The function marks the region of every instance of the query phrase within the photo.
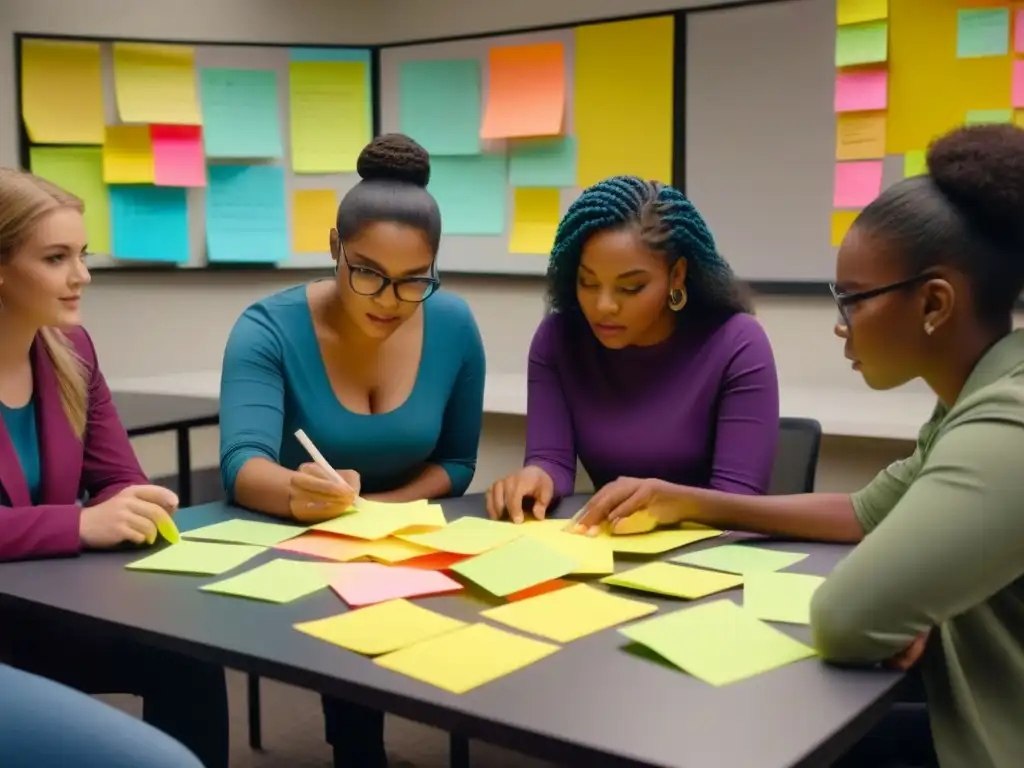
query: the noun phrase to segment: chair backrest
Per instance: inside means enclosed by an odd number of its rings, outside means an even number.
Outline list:
[[[821,424],[814,419],[782,417],[780,421],[779,442],[769,488],[769,495],[783,495],[813,492],[821,439]]]

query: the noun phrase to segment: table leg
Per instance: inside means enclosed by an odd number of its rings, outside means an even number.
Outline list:
[[[177,427],[176,432],[178,474],[178,494],[180,507],[186,507],[191,506],[192,500],[190,428],[184,427]]]
[[[450,742],[450,768],[469,768],[470,764],[470,758],[469,739],[454,733],[449,734]]]
[[[248,674],[247,680],[249,744],[253,750],[262,750],[261,717],[260,694],[260,679],[258,675]]]

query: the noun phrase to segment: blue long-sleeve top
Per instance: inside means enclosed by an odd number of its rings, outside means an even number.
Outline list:
[[[360,472],[363,493],[382,493],[400,488],[418,475],[427,463],[441,466],[451,479],[451,495],[464,495],[474,476],[481,428],[485,374],[485,356],[479,331],[468,305],[458,296],[440,290],[424,303],[423,349],[416,380],[409,398],[394,411],[371,415],[354,413],[339,403],[329,381],[303,285],[284,290],[252,305],[240,317],[229,336],[222,367],[220,411],[222,481],[229,498],[234,499],[235,482],[244,463],[259,456],[292,470],[311,460],[293,434],[301,427],[333,467]]]

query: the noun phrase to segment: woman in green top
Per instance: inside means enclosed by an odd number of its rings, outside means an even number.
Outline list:
[[[660,481],[620,478],[596,494],[580,524],[588,530],[603,519],[618,521],[643,508],[664,524],[689,520],[717,527],[858,544],[813,597],[811,624],[815,647],[825,660],[849,664],[920,666],[936,752],[941,766],[1020,766],[1024,748],[1024,506],[1024,331],[1012,331],[1012,310],[1024,284],[1024,131],[1006,124],[960,128],[937,140],[928,151],[928,174],[894,184],[861,213],[839,250],[834,293],[841,314],[835,332],[845,341],[846,355],[872,389],[890,389],[921,377],[939,398],[933,416],[921,430],[914,455],[887,468],[859,493],[755,498],[671,485]],[[888,760],[928,762],[927,745],[915,744],[910,733],[887,740],[881,730],[854,749],[850,764],[880,766]],[[895,748],[884,755],[871,749],[885,743]]]

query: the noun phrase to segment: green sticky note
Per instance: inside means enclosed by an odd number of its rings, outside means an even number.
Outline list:
[[[641,566],[602,578],[601,581],[612,586],[648,592],[686,599],[697,599],[739,586],[744,582],[741,576],[668,563],[661,561],[654,561]]]
[[[287,603],[324,588],[329,584],[331,566],[324,563],[279,559],[267,563],[228,579],[203,586],[201,590],[205,591],[275,603]]]
[[[452,566],[452,570],[475,583],[492,594],[502,597],[569,574],[576,568],[576,560],[544,544],[542,540],[532,536],[521,536],[502,546]]]
[[[306,527],[269,522],[240,519],[231,519],[183,532],[182,536],[187,539],[227,542],[271,547],[306,532]]]
[[[146,557],[128,564],[125,568],[133,570],[193,574],[198,575],[218,575],[234,568],[265,551],[264,547],[236,544],[190,541],[182,541],[166,547]]]
[[[447,235],[499,235],[505,231],[508,192],[507,181],[507,157],[503,154],[485,154],[473,156],[432,156],[431,161],[431,177],[428,188],[438,202],[442,218],[442,232]]]
[[[1013,123],[1013,109],[988,109],[986,110],[968,110],[965,120],[966,125],[997,124]]]
[[[672,562],[743,575],[758,572],[781,570],[805,559],[808,555],[799,553],[783,552],[742,544],[729,544],[672,557]]]
[[[888,21],[877,21],[868,23],[837,26],[835,63],[837,67],[844,67],[885,62],[888,58]]]
[[[809,624],[811,599],[814,593],[825,580],[823,577],[796,573],[761,572],[747,575],[744,585],[743,608],[761,620],[798,624]]]
[[[85,207],[84,216],[90,252],[107,255],[111,255],[111,222],[110,205],[107,187],[103,180],[102,148],[98,147],[31,147],[30,152],[30,166],[31,172],[59,186],[82,199]]]
[[[480,128],[482,111],[480,62],[475,59],[463,60],[421,60],[402,62],[399,72],[399,111],[400,131],[420,143],[433,155],[459,156],[481,154]]]
[[[906,153],[904,157],[904,177],[908,178],[927,174],[928,170],[927,167],[926,152],[922,150],[915,150]]]
[[[577,160],[576,143],[574,137],[567,136],[555,138],[541,138],[510,141],[509,148],[509,186],[522,188],[562,188],[575,187],[577,182]]]
[[[957,46],[957,58],[974,58],[994,56],[1006,56],[1009,52],[1010,26],[1010,12],[1008,8],[983,8],[979,9],[962,9],[958,11]]]
[[[505,544],[523,535],[521,527],[487,519],[472,517],[463,517],[442,528],[424,533],[397,534],[398,538],[436,551],[466,555],[477,555]]]
[[[629,639],[646,647],[689,674],[714,686],[724,686],[812,656],[814,650],[761,621],[749,612],[728,600],[718,600],[643,621],[618,630]]]

